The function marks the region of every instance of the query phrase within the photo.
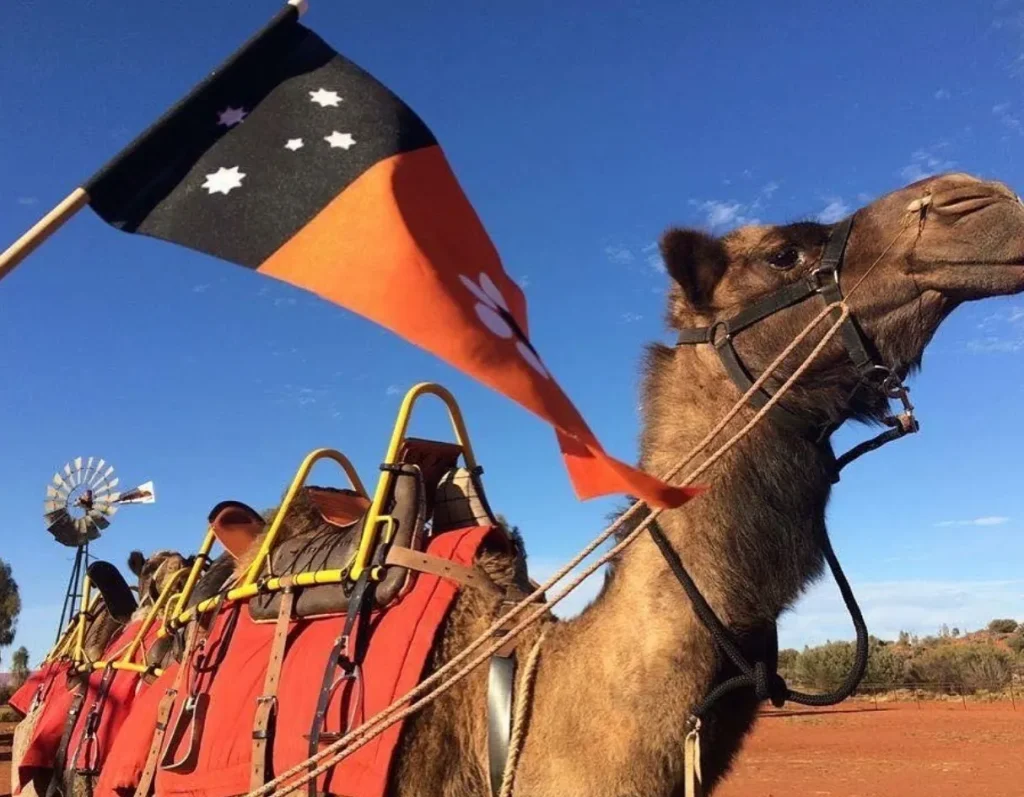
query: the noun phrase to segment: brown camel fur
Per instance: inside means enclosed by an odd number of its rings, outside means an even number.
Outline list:
[[[650,797],[682,794],[685,723],[696,704],[730,672],[650,538],[643,535],[614,562],[599,597],[577,618],[561,623],[548,616],[515,784],[519,797]],[[877,200],[858,211],[839,278],[855,318],[881,358],[902,376],[919,365],[923,350],[943,319],[962,302],[1024,291],[1024,207],[1007,187],[957,173],[920,181]],[[824,450],[770,416],[701,478],[712,489],[682,508],[662,514],[659,523],[718,617],[759,657],[775,620],[823,570],[818,541],[831,488],[829,463]],[[804,277],[817,265],[832,226],[806,222],[788,225],[745,227],[718,239],[694,230],[670,229],[660,245],[672,285],[667,320],[672,328],[703,326],[731,315],[785,284]],[[401,738],[388,794],[400,797],[481,797],[489,793],[484,668],[409,719]],[[741,396],[710,346],[650,346],[646,356],[640,461],[645,469],[659,475],[672,468]],[[857,377],[840,343],[835,339],[782,403],[812,423],[878,419],[884,407],[877,395],[861,390],[854,405],[846,403]],[[708,791],[719,781],[756,718],[755,698],[741,691],[723,700],[705,720],[702,764]],[[823,306],[818,298],[778,313],[739,334],[735,347],[756,377]],[[468,588],[459,593],[428,666],[432,671],[459,652],[498,616],[497,603]],[[478,562],[498,583],[529,591],[522,551],[486,550]],[[821,335],[819,330],[786,364],[769,388],[774,391]],[[521,665],[541,630],[533,626],[520,638],[517,651]],[[747,406],[720,439],[737,430],[755,411]],[[928,195],[932,200],[923,214],[908,212],[909,204]],[[287,534],[305,533],[299,519]],[[310,516],[298,505],[295,517]]]
[[[581,797],[682,794],[685,723],[695,704],[730,671],[651,540],[644,534],[615,563],[598,598],[578,618],[551,626],[542,648],[515,791],[522,797]],[[868,274],[848,301],[855,318],[884,361],[903,375],[919,365],[923,350],[944,318],[962,302],[1024,291],[1024,207],[1006,186],[954,173],[918,182],[879,199],[858,211],[839,278],[845,293]],[[768,418],[701,479],[712,489],[683,508],[663,514],[659,523],[719,618],[756,648],[759,637],[823,570],[817,542],[832,484],[823,450]],[[674,284],[669,296],[668,323],[673,328],[701,326],[731,315],[780,286],[806,275],[818,263],[831,226],[807,222],[789,225],[745,227],[718,239],[694,230],[669,229],[660,248]],[[670,470],[741,396],[710,346],[653,347],[647,352],[643,390],[642,467],[657,475]],[[412,719],[405,730],[392,794],[449,797],[488,794],[483,671],[453,691]],[[863,390],[855,407],[843,404],[857,378],[839,341],[833,341],[784,401],[787,408],[814,422],[879,418],[883,403]],[[720,780],[754,721],[757,703],[747,691],[725,698],[706,720],[702,740],[704,778],[709,791]],[[755,377],[824,306],[818,298],[783,311],[741,333],[735,346]],[[439,664],[464,647],[492,618],[469,593],[458,600],[434,663]],[[773,391],[821,337],[819,332],[784,365]],[[929,194],[933,199],[923,216],[907,211],[909,203]],[[722,441],[753,416],[749,407],[723,432]],[[521,662],[537,632],[518,645]]]

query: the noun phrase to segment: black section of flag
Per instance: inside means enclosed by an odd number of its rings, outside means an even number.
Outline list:
[[[94,212],[115,227],[177,243],[255,269],[370,167],[392,156],[436,144],[434,136],[414,112],[382,84],[297,22],[293,9],[287,10],[85,185]]]

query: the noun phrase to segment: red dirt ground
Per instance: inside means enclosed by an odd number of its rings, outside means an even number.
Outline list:
[[[893,797],[897,795],[927,795],[931,797],[961,797],[978,794],[987,797],[1019,797],[1024,791],[1024,704],[1014,711],[1010,702],[980,703],[969,701],[966,710],[960,701],[879,703],[877,711],[870,702],[847,703],[832,710],[765,710],[730,773],[714,797]]]
[[[1024,704],[1015,712],[1009,702],[988,704],[969,702],[966,711],[960,702],[880,703],[877,710],[869,703],[848,703],[837,709],[817,711],[791,710],[765,710],[734,768],[714,797],[886,797],[921,794],[930,797],[961,797],[978,794],[987,797],[1019,797],[1024,791]],[[14,724],[0,724],[0,797],[8,795],[11,732]]]
[[[10,793],[10,771],[11,749],[12,734],[15,726],[14,723],[0,723],[0,797],[8,797]]]

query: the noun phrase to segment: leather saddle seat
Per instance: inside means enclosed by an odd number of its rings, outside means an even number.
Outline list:
[[[418,571],[389,560],[388,553],[393,549],[423,552],[430,537],[448,530],[477,525],[498,526],[487,503],[478,474],[458,465],[461,448],[453,444],[407,437],[394,465],[384,466],[392,472],[391,487],[379,513],[389,519],[382,523],[369,565],[382,573],[374,588],[374,603],[379,609],[388,606],[412,587]],[[259,575],[258,582],[306,572],[337,570],[349,572],[358,549],[370,500],[352,490],[308,485],[299,490],[285,517],[277,539]],[[259,544],[274,515],[255,522],[253,510],[238,502],[222,502],[211,516],[211,524],[219,539],[237,559]],[[341,582],[296,588],[293,611],[299,619],[345,614],[353,583],[347,578]],[[261,592],[248,601],[248,611],[255,622],[274,622],[279,614],[282,592]],[[214,518],[218,508],[222,517]]]

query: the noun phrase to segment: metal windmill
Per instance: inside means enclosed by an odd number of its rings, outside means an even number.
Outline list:
[[[44,519],[48,530],[60,544],[76,549],[74,562],[68,583],[58,631],[58,639],[67,619],[73,617],[79,606],[82,574],[89,563],[89,544],[100,537],[101,532],[107,528],[120,505],[155,502],[154,484],[150,481],[124,493],[116,491],[119,480],[114,474],[114,468],[102,458],[78,457],[57,471],[47,486],[44,504]]]

